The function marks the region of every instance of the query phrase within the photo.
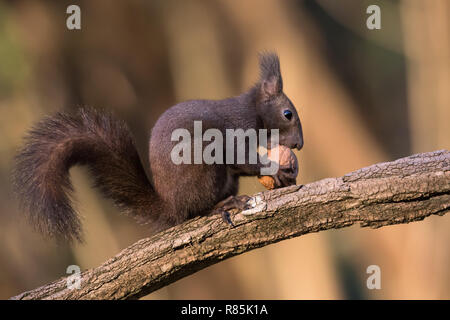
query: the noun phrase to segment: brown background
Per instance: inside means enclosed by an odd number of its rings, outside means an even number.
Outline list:
[[[146,162],[149,131],[162,111],[179,101],[198,98],[218,99],[240,94],[258,78],[257,53],[262,50],[275,50],[279,53],[286,92],[298,109],[304,127],[305,147],[298,155],[300,164],[298,183],[306,183],[327,177],[339,176],[361,167],[415,153],[450,148],[450,2],[445,0],[363,1],[358,0],[282,1],[268,0],[224,1],[117,1],[95,0],[73,1],[30,1],[0,1],[0,298],[6,298],[63,276],[68,265],[77,264],[83,269],[94,267],[147,234],[146,228],[119,214],[110,202],[100,197],[83,168],[70,170],[76,190],[76,204],[83,217],[86,240],[84,245],[60,245],[35,233],[23,218],[11,191],[10,175],[13,157],[27,129],[43,116],[58,110],[70,110],[85,105],[111,110],[127,121],[136,138],[140,153]],[[450,298],[450,220],[448,216],[427,218],[424,222],[366,231],[355,227],[304,236],[253,251],[208,268],[152,294],[148,298],[292,299],[335,298]],[[82,12],[82,31],[69,31],[66,27],[66,9],[69,4],[79,4]],[[371,3],[381,6],[382,29],[371,31],[366,28],[366,9]],[[373,263],[381,267],[382,290],[368,290],[366,268]],[[251,194],[263,190],[255,177],[242,180],[241,193]]]

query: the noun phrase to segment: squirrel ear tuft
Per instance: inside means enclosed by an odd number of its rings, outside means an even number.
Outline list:
[[[260,53],[260,77],[261,89],[264,96],[269,97],[279,94],[282,90],[282,79],[280,69],[280,65],[278,56],[274,53],[268,52]]]

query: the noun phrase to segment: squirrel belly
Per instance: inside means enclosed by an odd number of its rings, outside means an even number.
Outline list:
[[[233,127],[227,121],[227,114],[242,114],[241,123],[233,123],[235,127],[249,126],[257,128],[256,115],[242,100],[238,105],[236,98],[215,101],[205,100],[196,100],[180,103],[167,110],[158,120],[152,130],[149,146],[149,159],[154,187],[158,194],[170,208],[167,212],[167,219],[177,224],[195,216],[208,214],[217,203],[232,195],[236,195],[238,191],[240,173],[224,163],[218,164],[194,163],[194,153],[191,147],[189,163],[175,164],[171,157],[171,153],[178,141],[172,141],[172,133],[180,128],[188,131],[193,146],[194,134],[194,121],[202,121],[202,133],[208,129],[217,129],[224,133],[226,127]],[[203,150],[209,142],[203,142],[201,150]],[[234,110],[238,106],[244,110]]]

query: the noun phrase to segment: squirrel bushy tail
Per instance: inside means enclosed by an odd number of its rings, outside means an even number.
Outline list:
[[[33,224],[43,233],[68,240],[76,239],[82,242],[81,222],[71,203],[71,193],[73,189],[70,181],[69,170],[74,164],[87,165],[95,181],[95,184],[107,198],[111,198],[121,210],[132,215],[142,221],[158,220],[162,207],[161,202],[148,179],[137,151],[130,131],[124,122],[116,119],[110,114],[101,113],[89,108],[82,108],[74,115],[60,113],[42,120],[28,134],[25,145],[16,157],[16,164],[13,177],[16,191]]]

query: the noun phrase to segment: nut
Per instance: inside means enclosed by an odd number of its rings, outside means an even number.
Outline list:
[[[272,149],[268,150],[268,158],[273,161],[276,161],[276,152],[278,152],[278,162],[280,166],[289,166],[292,170],[292,174],[294,178],[298,176],[298,162],[297,158],[293,152],[287,147],[280,145]],[[275,188],[275,181],[272,176],[262,176],[257,179],[266,189],[270,190]]]

